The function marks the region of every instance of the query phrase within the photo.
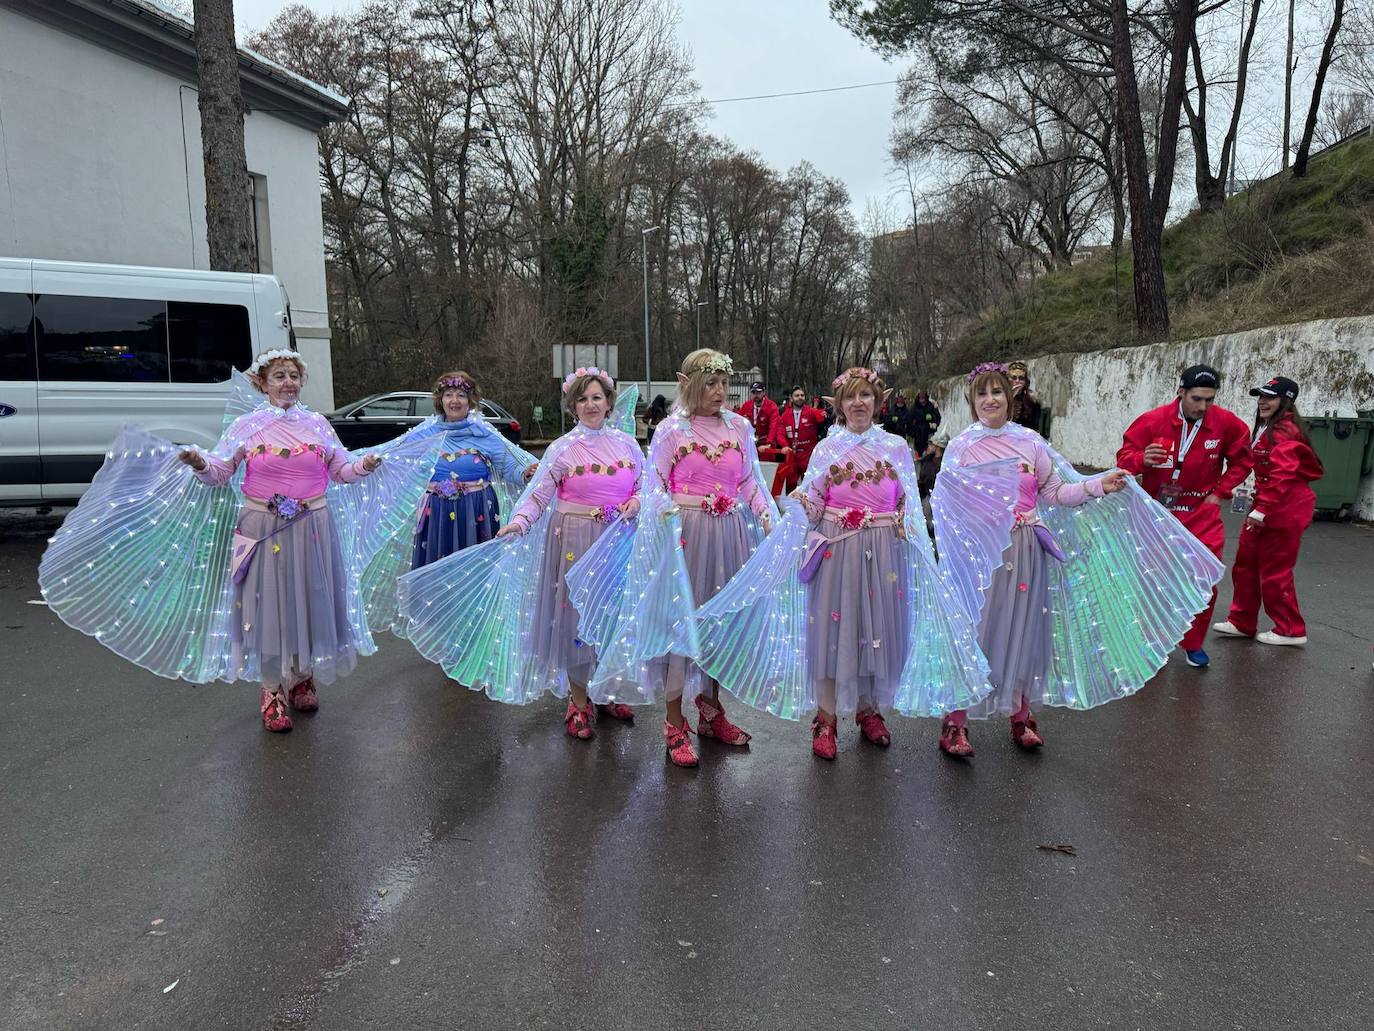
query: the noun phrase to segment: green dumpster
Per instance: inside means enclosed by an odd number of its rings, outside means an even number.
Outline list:
[[[1312,485],[1316,496],[1317,515],[1339,519],[1348,518],[1359,494],[1361,477],[1374,473],[1374,410],[1360,410],[1354,418],[1326,415],[1307,418],[1309,434],[1314,450],[1324,465],[1324,477]]]

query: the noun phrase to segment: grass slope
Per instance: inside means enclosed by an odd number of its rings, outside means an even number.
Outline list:
[[[1334,150],[1310,165],[1308,178],[1297,180],[1286,173],[1256,185],[1229,200],[1222,211],[1207,215],[1193,213],[1165,231],[1165,270],[1171,317],[1170,339],[1183,340],[1278,324],[1374,312],[1374,140],[1364,139]],[[1118,261],[1107,255],[1043,277],[991,312],[937,358],[937,373],[949,374],[986,360],[1099,350],[1136,344],[1129,242]],[[1174,189],[1189,189],[1192,183],[1180,180]]]

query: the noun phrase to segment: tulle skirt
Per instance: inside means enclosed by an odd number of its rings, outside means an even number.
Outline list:
[[[990,666],[991,693],[967,713],[972,718],[985,718],[1000,714],[1008,715],[1018,710],[1023,696],[1037,702],[1043,696],[1052,653],[1053,641],[1053,620],[1050,610],[1048,562],[1055,561],[1047,554],[1030,526],[1018,526],[1012,530],[1010,543],[986,593],[978,640]]]
[[[815,577],[806,586],[808,668],[821,706],[831,707],[823,682],[835,681],[835,712],[854,713],[861,706],[891,708],[908,651],[910,577],[904,573],[905,551],[894,526],[873,526],[829,546],[832,555],[822,561]],[[846,532],[837,521],[826,519],[820,525],[820,531],[832,538]]]
[[[235,615],[230,634],[233,660],[241,678],[270,683],[290,683],[294,672],[311,674],[317,682],[328,683],[349,673],[357,663],[358,649],[348,616],[348,576],[331,511],[323,506],[289,521],[271,513],[245,507],[237,523],[239,532],[262,542],[255,550],[243,581],[235,587]]]
[[[484,490],[460,494],[450,498],[429,492],[421,503],[424,507],[415,533],[412,568],[419,568],[472,545],[490,540],[500,528],[499,504],[494,490],[488,485]]]
[[[565,574],[605,531],[608,524],[600,520],[554,510],[551,524],[546,534],[531,645],[537,664],[565,671],[569,680],[587,685],[596,667],[596,648],[578,638],[578,613],[571,602]]]
[[[717,517],[695,509],[683,507],[681,511],[683,534],[682,544],[688,577],[692,587],[694,604],[699,607],[717,594],[749,558],[751,548],[743,509],[737,508],[725,515]],[[671,654],[663,659],[655,660],[655,679],[661,677],[669,698],[676,696],[676,685],[681,684],[684,703],[710,689],[710,680],[694,661],[678,654]]]

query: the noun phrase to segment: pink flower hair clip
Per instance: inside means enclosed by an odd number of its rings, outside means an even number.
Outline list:
[[[865,368],[854,370],[847,370],[832,381],[832,390],[837,390],[846,382],[854,378],[860,378],[875,386],[878,381],[878,376],[873,370]]]
[[[579,367],[565,377],[561,388],[563,393],[567,394],[573,382],[577,379],[584,376],[591,376],[596,378],[609,390],[615,390],[615,383],[612,377],[607,373],[594,366],[589,367]]]
[[[1006,364],[995,362],[986,362],[978,365],[968,374],[968,382],[971,383],[981,374],[989,372],[999,372],[1004,374],[1008,371]]]

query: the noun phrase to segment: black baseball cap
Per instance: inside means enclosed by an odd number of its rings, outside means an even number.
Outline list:
[[[765,387],[764,383],[758,381],[750,383],[750,391],[764,391]]]
[[[1263,385],[1250,390],[1250,396],[1259,396],[1287,398],[1294,401],[1297,397],[1299,389],[1298,384],[1294,381],[1285,377],[1279,376],[1271,379]]]
[[[1213,368],[1206,365],[1195,365],[1184,370],[1180,376],[1180,389],[1206,388],[1217,389],[1220,384],[1220,374]]]

